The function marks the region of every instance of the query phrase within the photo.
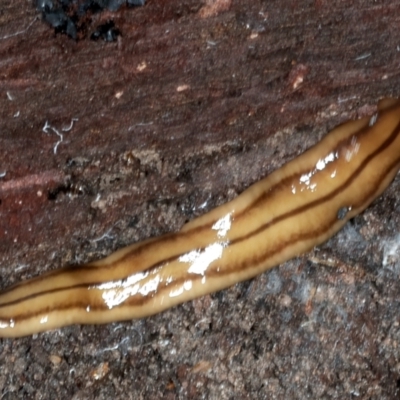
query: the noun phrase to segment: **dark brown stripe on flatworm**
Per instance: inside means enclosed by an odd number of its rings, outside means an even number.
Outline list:
[[[163,235],[148,243],[140,245],[133,250],[117,260],[107,265],[97,266],[90,263],[79,266],[72,266],[51,272],[27,281],[16,284],[2,291],[0,296],[22,287],[27,287],[31,285],[60,274],[67,273],[72,274],[79,273],[83,271],[102,271],[113,268],[119,263],[126,261],[130,258],[137,256],[156,244],[165,244],[168,242],[174,242],[180,239],[182,236],[195,235],[202,231],[211,227],[217,221],[212,222],[192,229],[185,232],[179,232]],[[265,201],[272,192],[279,186],[284,185],[292,180],[296,177],[308,172],[314,167],[311,167],[305,171],[295,173],[274,184],[267,193],[262,193],[256,198],[244,209],[239,213],[235,215],[235,219],[245,216],[246,213],[255,206]],[[367,125],[358,131],[338,142],[335,147],[331,152],[339,149],[353,137],[356,136],[360,137],[370,130],[370,126]],[[282,220],[288,213],[282,216],[277,218],[259,229],[265,229]],[[181,254],[178,254],[151,266],[146,269],[150,269],[156,266],[164,263],[170,261]],[[385,114],[388,110],[380,113]],[[291,213],[296,211],[294,209]]]
[[[199,226],[188,231],[169,234],[162,236],[157,240],[145,244],[136,248],[131,252],[126,254],[122,257],[114,262],[104,266],[99,267],[88,264],[78,268],[81,270],[97,268],[103,270],[112,268],[118,263],[126,261],[131,257],[138,256],[156,243],[164,244],[169,241],[174,242],[182,236],[186,236],[194,234],[198,234],[201,230],[209,229],[217,220],[205,225]],[[307,173],[316,167],[314,166],[304,171],[295,173],[278,182],[269,189],[268,193],[262,193],[255,199],[244,209],[239,213],[235,215],[235,220],[245,216],[246,213],[255,206],[265,201],[271,193],[278,187],[292,180],[297,177]],[[400,122],[393,131],[391,135],[381,146],[378,150],[368,156],[355,172],[357,177],[364,167],[365,168],[369,161],[382,151],[386,149],[395,139],[399,133],[400,129]],[[339,142],[331,152],[335,152],[343,146],[343,143],[348,142],[355,136],[359,137],[369,131],[371,127],[367,125],[357,132]],[[299,213],[295,209],[276,218],[265,226],[267,228],[286,218],[286,216],[290,217]],[[347,188],[343,189],[339,188],[334,192],[334,196]],[[160,261],[155,265],[161,265],[170,259]],[[349,186],[354,181],[355,177],[347,181]],[[307,205],[299,208],[305,208],[301,212],[307,209]],[[260,231],[264,229],[263,227],[259,227]],[[178,257],[183,254],[179,254],[174,257]],[[313,202],[319,204],[318,200]],[[234,243],[241,238],[234,240]],[[249,236],[254,235],[251,232]]]
[[[280,246],[275,248],[271,251],[267,252],[256,258],[252,259],[245,264],[238,267],[236,264],[233,268],[218,271],[214,270],[206,274],[208,278],[214,276],[221,276],[243,269],[247,269],[249,265],[253,266],[262,264],[268,258],[282,251],[289,243],[293,244],[302,241],[311,239],[325,234],[338,221],[336,217],[329,221],[320,229],[301,235],[297,235],[297,238],[290,237]],[[21,314],[13,317],[14,323],[20,323],[27,319],[51,312],[54,310],[60,311],[64,311],[76,309],[82,309],[87,307],[87,303],[77,302],[74,304],[69,303],[68,305],[51,308],[41,309],[36,312]],[[146,305],[154,297],[150,296],[136,296],[130,297],[118,306],[120,308],[136,306],[137,307]],[[170,284],[157,288],[157,295],[182,285],[188,278],[181,278]],[[77,285],[59,290],[57,289],[41,293],[37,295],[50,294],[56,292],[65,290],[86,288],[89,286],[95,286],[96,283]],[[391,164],[379,178],[380,182],[400,163],[400,156],[396,161]],[[368,199],[374,196],[379,187],[377,186],[368,194],[360,204],[355,205],[355,208],[361,207]],[[98,306],[90,305],[91,311],[98,312],[110,309],[105,305]],[[203,278],[203,276],[197,275],[192,275],[189,280],[197,281]]]
[[[345,183],[331,193],[303,206],[286,213],[278,217],[249,234],[236,239],[230,242],[230,246],[240,243],[247,240],[277,223],[301,213],[330,200],[342,191],[347,189],[355,179],[366,167],[373,158],[390,146],[400,132],[400,122],[388,138],[383,143],[379,148],[367,156],[351,176],[347,179]],[[67,290],[85,288],[89,286],[96,286],[105,282],[101,281],[76,285],[54,289],[34,294],[6,303],[0,305],[0,309],[4,307],[17,304],[43,295],[55,293]],[[175,260],[183,254],[180,253],[151,266],[143,271],[148,271],[161,266],[161,265]],[[390,166],[380,177],[379,181],[384,180],[385,176],[389,174],[400,161],[400,156]],[[319,236],[327,230],[321,232],[319,231],[309,233],[303,237],[300,237],[297,241],[305,240],[306,237],[310,238]],[[374,188],[371,192],[366,195],[360,205],[352,206],[357,209],[370,198],[375,194],[377,189]],[[282,250],[287,245],[284,245],[265,255],[264,260]],[[217,275],[222,276],[237,269],[233,268],[223,271],[219,271]],[[253,261],[247,262],[245,268],[249,265],[259,264],[263,261]],[[328,226],[334,225],[337,220],[336,217]],[[125,279],[123,278],[116,281]],[[213,274],[209,274],[211,277]]]

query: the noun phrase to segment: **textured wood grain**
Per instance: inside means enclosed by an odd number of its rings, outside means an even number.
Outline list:
[[[233,1],[227,9],[203,19],[198,1],[149,0],[147,5],[130,14],[122,10],[112,17],[123,34],[119,43],[75,42],[58,35],[35,18],[37,14],[28,2],[5,0],[0,15],[0,256],[2,288],[23,278],[60,267],[99,258],[126,244],[177,229],[186,221],[227,200],[309,146],[340,121],[370,113],[380,97],[399,95],[399,5],[394,1],[327,2],[323,1]],[[41,392],[44,398],[109,398],[128,393],[134,398],[186,397],[235,398],[351,397],[395,398],[398,388],[398,292],[396,254],[399,203],[398,180],[384,198],[327,247],[248,284],[135,324],[97,328],[72,328],[61,334],[41,335],[39,339],[1,342],[2,392],[26,398]],[[100,383],[90,377],[91,367],[108,361],[110,372]],[[53,150],[60,138],[53,130],[42,132],[46,121],[63,135],[63,141]],[[48,357],[55,354],[63,360],[56,367]],[[341,267],[314,268],[313,261]],[[71,130],[63,132],[73,118],[78,118]],[[390,262],[383,268],[385,254]],[[97,15],[99,21],[111,15]]]

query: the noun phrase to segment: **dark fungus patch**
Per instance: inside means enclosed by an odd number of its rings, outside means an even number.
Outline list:
[[[103,40],[108,42],[115,41],[120,34],[121,34],[118,28],[115,27],[114,21],[110,20],[105,23],[98,26],[97,27],[95,31],[91,34],[90,39],[93,40],[103,39]]]
[[[94,28],[92,26],[92,15],[107,10],[113,12],[117,11],[123,6],[132,7],[143,6],[146,0],[33,0],[35,6],[42,14],[42,18],[47,24],[54,28],[56,34],[59,33],[65,34],[74,40],[85,39],[91,31],[90,38],[96,40],[101,38],[106,41],[114,41],[121,34],[120,30],[116,27],[113,21],[108,21]]]
[[[48,200],[53,201],[57,200],[60,195],[64,194],[71,198],[75,198],[82,195],[87,194],[91,194],[91,191],[84,184],[78,183],[68,182],[70,183],[60,185],[48,191],[47,196]]]

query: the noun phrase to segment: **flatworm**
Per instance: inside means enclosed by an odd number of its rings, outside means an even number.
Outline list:
[[[184,225],[180,231],[144,241],[119,250],[102,260],[76,267],[68,267],[18,284],[4,291],[0,296],[0,337],[16,337],[73,324],[98,324],[149,316],[191,299],[228,287],[236,283],[253,277],[325,241],[343,227],[346,222],[365,209],[390,184],[400,167],[400,100],[386,99],[381,101],[375,115],[342,124],[325,136],[320,142],[298,157],[247,189],[235,199]]]

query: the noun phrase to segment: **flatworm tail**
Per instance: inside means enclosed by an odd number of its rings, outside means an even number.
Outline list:
[[[400,167],[400,101],[386,98],[378,106],[379,112],[372,116],[340,125],[324,137],[320,142],[300,156],[252,186],[235,199],[188,223],[180,231],[138,243],[115,252],[105,259],[78,267],[61,269],[19,284],[4,291],[0,296],[0,337],[22,336],[71,324],[97,324],[143,317],[157,313],[183,302],[227,287],[237,282],[248,279],[322,243],[339,230],[351,218],[362,211],[390,184]]]

